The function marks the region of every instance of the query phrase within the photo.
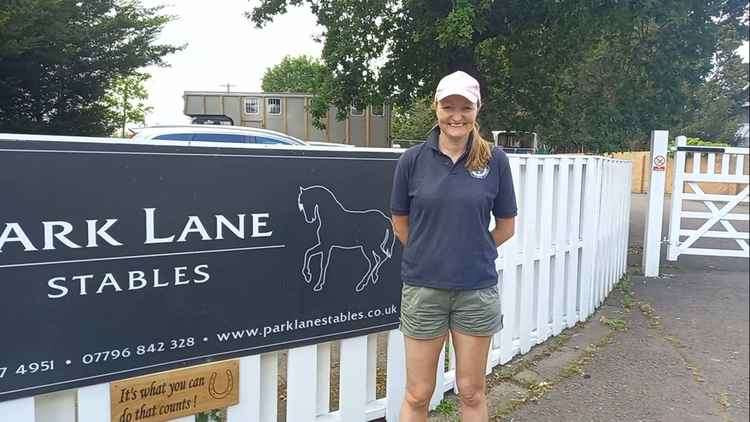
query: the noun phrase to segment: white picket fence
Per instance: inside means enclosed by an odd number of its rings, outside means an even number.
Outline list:
[[[564,155],[512,155],[510,161],[519,207],[516,235],[502,247],[496,265],[499,273],[505,328],[494,337],[488,363],[488,371],[590,316],[625,272],[628,240],[631,181],[631,162],[599,157]],[[398,330],[388,332],[386,369],[378,361],[377,334],[339,341],[339,408],[335,412],[330,409],[332,343],[324,343],[286,350],[286,422],[362,422],[385,417],[389,422],[398,421],[398,412],[404,389],[403,337]],[[18,422],[110,422],[109,384],[99,385],[0,403],[0,420]],[[228,422],[277,422],[279,401],[277,394],[279,379],[279,352],[240,358],[240,403],[228,409]],[[437,406],[446,391],[454,388],[455,374],[451,349],[447,347],[448,365],[444,365],[446,353],[442,354],[438,374],[438,382],[431,406]],[[377,373],[386,371],[386,397],[376,397]],[[193,422],[195,417],[179,418],[179,422]]]

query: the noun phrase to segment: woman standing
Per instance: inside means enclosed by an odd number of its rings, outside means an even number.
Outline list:
[[[463,422],[487,422],[488,414],[485,392],[485,369],[492,335],[503,327],[495,262],[498,247],[513,235],[517,209],[508,158],[499,148],[493,149],[479,134],[476,121],[481,104],[479,82],[460,70],[444,77],[437,86],[434,101],[438,123],[424,143],[411,148],[402,155],[395,171],[391,203],[392,219],[395,232],[404,247],[402,266],[401,330],[405,337],[407,379],[405,396],[400,413],[401,422],[423,422],[427,420],[428,405],[435,387],[438,358],[449,331],[452,338],[456,359],[456,378]],[[495,217],[495,229],[488,231],[491,214]]]

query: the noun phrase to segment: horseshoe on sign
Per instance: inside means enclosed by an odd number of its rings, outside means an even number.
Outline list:
[[[227,383],[226,387],[224,391],[220,392],[216,390],[216,379],[218,374],[215,372],[212,373],[209,380],[208,391],[211,396],[215,399],[221,399],[228,396],[231,392],[233,388],[233,376],[231,370],[226,370]]]

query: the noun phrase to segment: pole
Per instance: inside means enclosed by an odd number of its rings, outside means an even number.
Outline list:
[[[663,210],[667,160],[668,131],[662,130],[656,130],[651,132],[651,151],[650,158],[651,174],[648,195],[648,208],[646,214],[646,218],[642,264],[644,275],[648,277],[655,277],[659,275]]]

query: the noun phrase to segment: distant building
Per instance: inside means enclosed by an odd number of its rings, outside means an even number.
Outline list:
[[[357,109],[353,107],[348,111],[346,120],[336,120],[337,109],[332,105],[323,121],[326,127],[325,131],[315,128],[312,123],[312,118],[308,110],[312,95],[296,93],[221,92],[185,91],[183,96],[184,102],[184,114],[191,117],[193,123],[204,124],[227,124],[263,128],[285,133],[306,141],[331,142],[372,147],[391,147],[390,132],[391,109],[387,103],[380,106],[369,106],[365,109]]]

